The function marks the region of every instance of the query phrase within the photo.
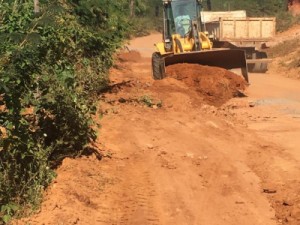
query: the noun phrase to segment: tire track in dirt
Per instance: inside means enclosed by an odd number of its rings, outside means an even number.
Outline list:
[[[120,210],[119,220],[121,225],[131,225],[139,224],[152,225],[159,225],[160,223],[158,214],[154,204],[154,199],[156,195],[155,189],[153,184],[151,181],[149,170],[143,166],[140,162],[132,162],[133,165],[129,165],[125,171],[119,171],[122,175],[126,174],[130,176],[124,179],[118,189],[121,190],[120,196],[121,202],[115,202],[115,204],[120,205]]]

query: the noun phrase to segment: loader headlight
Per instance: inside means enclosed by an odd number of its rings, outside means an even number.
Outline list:
[[[169,42],[165,42],[165,50],[168,52],[172,50],[172,44],[169,40]]]

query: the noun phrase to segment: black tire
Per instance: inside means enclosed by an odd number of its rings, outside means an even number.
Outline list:
[[[164,78],[164,74],[165,72],[163,59],[159,53],[158,52],[154,52],[152,56],[152,73],[154,80],[160,80]]]
[[[268,63],[254,63],[256,64],[252,64],[248,65],[248,71],[254,73],[264,73],[268,71]],[[267,58],[267,54],[264,52],[256,52],[254,59],[260,59]]]

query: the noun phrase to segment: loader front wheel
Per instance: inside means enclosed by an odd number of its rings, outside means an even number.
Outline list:
[[[152,73],[154,80],[160,80],[164,78],[164,64],[163,59],[159,53],[158,52],[154,52],[152,56]]]

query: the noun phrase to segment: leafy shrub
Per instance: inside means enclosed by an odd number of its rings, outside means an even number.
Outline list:
[[[294,25],[300,23],[300,16],[294,16],[289,12],[280,12],[276,14],[277,20],[276,26],[277,30],[277,31],[281,32],[287,30]]]
[[[294,38],[296,39],[287,40],[280,43],[267,50],[268,55],[273,58],[276,57],[280,57],[288,55],[293,52],[300,47],[300,39],[298,38]]]
[[[277,18],[277,31],[281,32],[282,31],[286,30],[291,27],[291,26],[300,22],[299,17],[294,17],[288,10],[288,0],[225,0],[227,1],[221,0],[211,0],[212,4],[213,10],[217,11],[218,10],[222,11],[233,10],[246,10],[248,16],[253,17],[267,17],[271,16]]]
[[[128,1],[92,0],[60,0],[40,1],[41,12],[34,15],[33,0],[1,0],[0,10],[0,132],[0,216],[5,223],[25,206],[30,210],[38,206],[42,191],[51,181],[55,177],[54,168],[67,156],[74,156],[79,155],[86,145],[96,139],[92,117],[96,110],[95,103],[95,98],[108,84],[108,71],[113,63],[113,54],[122,44],[123,39],[131,33],[142,35],[155,28],[154,22],[149,19],[142,20],[129,18],[129,8]],[[137,16],[142,17],[149,14],[152,10],[145,1],[140,0],[136,8]]]
[[[131,21],[131,29],[134,36],[139,37],[149,35],[151,32],[156,31],[162,32],[163,28],[163,23],[162,18],[157,18],[143,17],[139,17],[137,18],[133,18]]]
[[[34,208],[40,200],[41,191],[49,184],[55,175],[53,170],[65,156],[76,156],[90,142],[97,138],[93,128],[92,116],[96,110],[94,102],[95,96],[107,86],[108,82],[107,72],[113,62],[113,54],[127,35],[129,27],[125,17],[119,12],[123,10],[120,4],[106,0],[96,1],[60,1],[52,0],[41,4],[41,13],[34,15],[33,10],[33,1],[25,0],[14,1],[4,0],[0,6],[0,36],[2,41],[0,45],[0,198],[2,221],[6,222],[24,205]],[[87,20],[91,16],[93,20]]]

